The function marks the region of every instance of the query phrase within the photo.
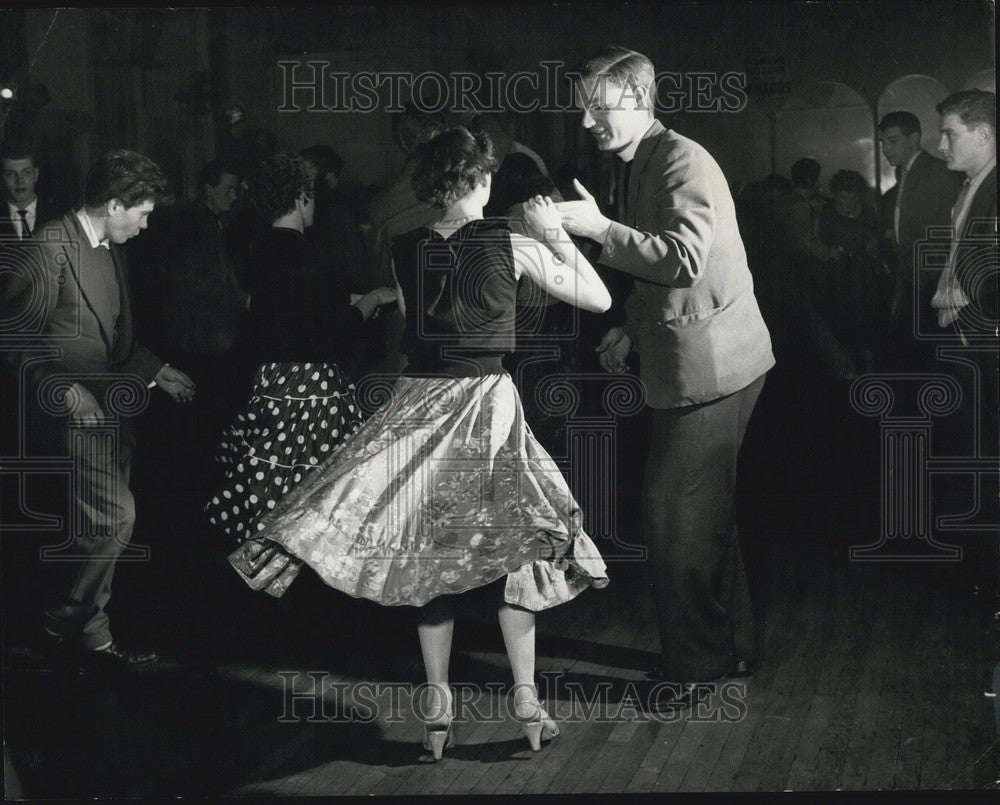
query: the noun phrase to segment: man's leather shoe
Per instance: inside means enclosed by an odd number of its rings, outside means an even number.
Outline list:
[[[731,679],[746,678],[751,676],[756,672],[757,668],[756,662],[748,660],[738,660],[733,670],[728,673],[726,678]]]
[[[669,682],[663,681],[652,685],[646,695],[646,706],[649,711],[662,714],[675,713],[688,708],[712,693],[716,683]]]
[[[757,669],[756,663],[748,660],[738,660],[731,671],[725,674],[715,681],[722,681],[729,679],[747,678],[753,675]],[[669,681],[661,667],[656,666],[645,673],[646,679],[659,682]]]
[[[158,654],[152,651],[141,651],[127,649],[113,641],[108,647],[95,650],[86,650],[75,653],[74,659],[80,663],[85,670],[141,670],[156,664],[160,658]]]

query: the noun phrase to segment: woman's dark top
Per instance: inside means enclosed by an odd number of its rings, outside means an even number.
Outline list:
[[[406,306],[406,324],[402,339],[402,350],[409,358],[405,374],[466,377],[505,372],[500,358],[514,349],[517,284],[508,222],[504,219],[479,219],[466,224],[446,239],[433,230],[424,227],[396,238],[392,250],[396,274]]]
[[[276,362],[298,362],[339,363],[350,357],[352,342],[365,322],[361,311],[351,304],[348,289],[339,286],[328,272],[316,270],[316,260],[311,260],[304,235],[296,230],[284,228],[269,228],[254,244],[251,256],[251,314],[254,326],[256,359],[259,363]]]

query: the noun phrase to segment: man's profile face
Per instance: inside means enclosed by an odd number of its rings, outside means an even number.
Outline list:
[[[957,113],[947,113],[942,118],[940,126],[941,135],[938,147],[944,156],[949,169],[966,173],[970,175],[977,168],[981,157],[982,137],[978,126],[969,127],[964,124]]]
[[[624,87],[605,76],[594,78],[584,78],[575,84],[575,104],[583,113],[581,124],[594,137],[599,150],[617,153],[638,142],[648,129],[651,121],[646,105],[648,93],[629,86]]]
[[[218,184],[214,186],[208,184],[204,185],[205,203],[214,214],[220,214],[229,211],[236,199],[238,183],[237,176],[231,173],[221,173]]]
[[[123,244],[148,226],[148,218],[154,207],[154,203],[151,199],[127,208],[118,199],[114,199],[108,205],[109,213],[106,228],[106,233],[110,241],[117,244]]]
[[[2,163],[2,171],[3,187],[5,198],[10,202],[21,208],[26,206],[35,200],[35,186],[38,176],[38,172],[31,157],[15,159],[3,158]]]
[[[917,132],[907,135],[897,126],[891,126],[879,135],[883,155],[888,163],[894,167],[906,164],[915,152],[919,149],[920,136]]]

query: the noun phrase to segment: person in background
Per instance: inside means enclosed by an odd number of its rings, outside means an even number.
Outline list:
[[[262,161],[248,179],[249,203],[270,226],[252,246],[251,316],[254,344],[250,347],[258,365],[248,403],[223,434],[216,456],[226,471],[224,481],[205,508],[211,522],[235,542],[243,542],[260,528],[260,517],[335,450],[338,444],[361,425],[362,417],[351,379],[339,364],[364,324],[381,305],[396,302],[395,288],[381,287],[351,302],[347,291],[335,284],[310,255],[305,233],[315,220],[314,169],[302,156],[278,153]]]
[[[920,120],[910,112],[901,110],[888,113],[879,121],[878,130],[883,158],[895,169],[896,184],[889,192],[893,201],[885,207],[886,239],[890,246],[892,279],[889,303],[892,348],[887,367],[898,368],[934,368],[933,342],[918,340],[918,333],[926,337],[935,333],[936,317],[930,302],[942,269],[925,257],[932,246],[941,243],[936,232],[945,231],[950,221],[951,208],[960,189],[963,174],[949,169],[945,163],[922,148]]]
[[[0,319],[21,322],[27,337],[19,347],[2,353],[8,367],[16,373],[30,361],[25,377],[31,387],[24,394],[26,436],[41,455],[71,458],[73,465],[70,507],[73,532],[66,535],[74,560],[46,562],[46,602],[43,619],[43,652],[90,670],[145,667],[159,661],[155,651],[128,649],[114,638],[106,610],[118,557],[129,544],[135,521],[135,506],[129,483],[133,442],[130,401],[146,386],[158,386],[179,403],[193,399],[196,384],[183,372],[169,365],[135,341],[123,244],[143,231],[156,204],[169,199],[162,170],[146,156],[127,150],[113,150],[98,158],[87,176],[83,207],[36,227],[37,242],[23,241],[25,271],[13,278],[0,297]],[[85,428],[102,427],[101,438],[87,438]],[[42,361],[36,358],[39,349],[47,353]]]

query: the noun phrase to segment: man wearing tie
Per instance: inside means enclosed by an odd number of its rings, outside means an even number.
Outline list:
[[[918,118],[908,111],[895,111],[884,115],[879,124],[879,137],[884,158],[896,169],[897,180],[892,208],[885,211],[889,230],[886,234],[893,247],[894,266],[891,296],[891,315],[895,337],[893,368],[933,368],[933,355],[927,350],[920,350],[916,335],[928,336],[936,331],[935,315],[930,303],[939,275],[925,263],[921,266],[921,256],[926,254],[931,226],[943,230],[949,224],[951,208],[963,178],[921,147],[921,126]]]
[[[950,169],[962,172],[966,179],[951,211],[952,233],[947,261],[932,300],[939,326],[947,333],[958,336],[968,359],[975,367],[974,375],[962,374],[962,424],[968,434],[978,438],[972,445],[974,455],[992,461],[993,471],[983,478],[977,499],[966,501],[965,511],[978,511],[992,527],[988,535],[978,537],[966,562],[978,573],[985,573],[986,601],[992,601],[991,611],[1000,605],[1000,547],[995,528],[1000,517],[996,465],[1000,449],[997,415],[1000,408],[998,313],[998,279],[1000,275],[1000,254],[997,232],[996,131],[995,93],[975,89],[956,92],[936,106],[941,118],[939,147]]]
[[[0,354],[12,377],[22,378],[28,387],[21,392],[23,425],[30,455],[64,460],[71,465],[71,483],[61,480],[63,496],[69,486],[69,512],[61,555],[43,563],[46,592],[43,619],[45,650],[83,668],[135,668],[156,662],[157,654],[126,649],[113,638],[106,609],[116,562],[131,539],[135,516],[134,500],[128,486],[133,440],[130,419],[138,410],[145,386],[158,386],[178,401],[191,400],[195,387],[186,374],[169,366],[135,341],[123,244],[143,230],[156,202],[165,197],[166,183],[159,166],[133,151],[117,150],[100,157],[87,176],[83,208],[39,225],[34,238],[14,243],[16,272],[0,295],[0,317],[6,349]]]
[[[39,174],[32,148],[29,144],[5,142],[0,148],[0,168],[2,172],[2,186],[5,205],[0,216],[0,249],[3,241],[30,238],[39,223],[43,223],[58,213],[54,208],[38,199],[34,188]]]
[[[577,181],[574,186],[583,200],[557,204],[567,232],[594,240],[601,248],[599,263],[630,275],[635,285],[626,303],[626,325],[610,329],[598,348],[604,369],[623,372],[628,353],[635,347],[653,424],[642,492],[642,519],[660,631],[662,663],[650,676],[676,683],[672,705],[688,704],[700,685],[751,668],[757,659],[757,645],[734,508],[737,460],[746,427],[764,383],[764,375],[774,364],[769,334],[759,310],[728,184],[718,164],[702,146],[668,129],[655,119],[655,70],[647,56],[622,48],[606,48],[581,66],[575,88],[583,126],[595,139],[599,149],[616,154],[623,162],[616,222],[603,215],[589,192]]]

